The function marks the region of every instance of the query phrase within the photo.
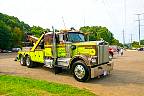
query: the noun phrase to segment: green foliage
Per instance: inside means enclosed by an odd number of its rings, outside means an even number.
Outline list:
[[[121,43],[119,43],[118,46],[123,47],[125,46]]]
[[[50,32],[50,29],[43,29],[43,28],[39,26],[35,26],[31,27],[27,24],[22,21],[21,22],[18,18],[11,16],[9,16],[5,14],[0,13],[0,49],[11,49],[13,47],[21,47],[21,42],[24,41],[25,37],[24,39],[26,33],[31,33],[37,37],[41,37],[39,36],[45,31]],[[84,26],[86,27],[81,27],[80,30],[85,33],[89,32],[89,38],[91,41],[100,40],[102,39],[109,43],[111,45],[117,45],[121,46],[123,44],[120,44],[118,40],[115,39],[113,35],[106,27],[96,26]],[[57,33],[60,30],[56,30]],[[142,42],[143,44],[143,41]]]
[[[115,39],[112,39],[112,41],[111,45],[115,45],[119,44],[119,41]]]
[[[0,49],[11,49],[13,47],[20,47],[21,45],[22,40],[23,42],[24,37],[24,33],[30,31],[30,27],[29,25],[24,23],[24,22],[19,21],[19,19],[15,17],[11,16],[9,16],[5,14],[0,13]]]
[[[133,41],[132,46],[134,48],[140,48],[139,42],[135,41]]]
[[[107,42],[111,45],[120,45],[121,47],[121,45],[118,40],[115,39],[113,35],[106,27],[99,26],[95,26],[89,27],[91,26],[84,26],[86,27],[81,27],[80,30],[85,33],[89,32],[87,33],[89,33],[89,37],[90,41],[101,40],[101,38]]]
[[[0,49],[10,49],[14,47],[21,47],[21,42],[23,42],[24,41],[26,36],[25,37],[26,33],[30,33],[36,36],[37,37],[41,37],[39,36],[43,33],[41,32],[48,31],[49,33],[50,29],[46,29],[46,30],[41,27],[37,26],[30,27],[30,26],[22,21],[21,22],[18,18],[11,16],[9,16],[5,14],[0,13]]]
[[[88,91],[83,89],[84,90],[76,88],[69,85],[63,84],[53,83],[40,80],[35,80],[27,78],[14,76],[2,75],[0,75],[0,95],[5,96],[96,96],[96,95]]]
[[[4,23],[4,22],[0,20],[0,49],[9,49],[11,45],[11,38],[12,40],[11,32],[11,28]]]
[[[43,32],[48,31],[49,33],[50,29],[46,29],[46,30],[39,26],[33,26],[32,28],[31,26],[31,31],[36,37],[40,37]]]
[[[140,41],[141,45],[144,45],[144,40],[142,40]]]

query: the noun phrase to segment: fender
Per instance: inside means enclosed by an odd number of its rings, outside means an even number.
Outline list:
[[[79,60],[83,60],[87,66],[90,66],[90,63],[87,56],[83,55],[76,55],[73,57],[72,58],[70,61],[69,66],[71,68],[73,63]]]

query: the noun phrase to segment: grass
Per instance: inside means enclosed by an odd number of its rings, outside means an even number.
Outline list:
[[[5,75],[0,75],[0,96],[94,96],[96,95],[92,93],[87,90],[83,89],[84,90],[76,88],[69,85],[63,84],[54,83],[40,80],[36,80],[28,78],[15,76]]]

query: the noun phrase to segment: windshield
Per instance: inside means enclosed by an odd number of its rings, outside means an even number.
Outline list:
[[[84,35],[82,33],[70,32],[68,34],[68,41],[73,42],[84,42],[85,40]]]

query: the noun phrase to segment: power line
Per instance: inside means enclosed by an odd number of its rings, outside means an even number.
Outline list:
[[[102,0],[102,2],[105,8],[105,10],[108,16],[110,21],[113,23],[113,21],[111,17],[112,17],[110,10],[110,7],[108,2],[105,2],[105,0]],[[116,22],[115,20],[114,23]],[[108,0],[106,0],[106,1],[107,1]]]

